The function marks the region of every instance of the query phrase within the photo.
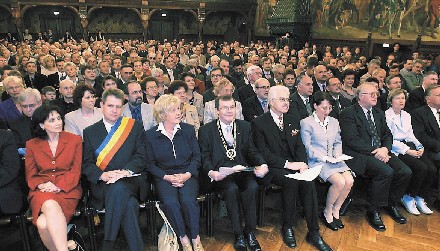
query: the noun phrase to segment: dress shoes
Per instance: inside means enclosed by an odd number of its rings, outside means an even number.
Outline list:
[[[313,234],[309,232],[308,232],[306,237],[306,241],[310,244],[316,248],[321,251],[332,251],[331,247],[326,243],[325,242],[319,234],[320,233]]]
[[[290,226],[290,228],[283,228],[282,231],[282,235],[284,243],[290,248],[295,248],[297,246],[296,241],[293,230]]]
[[[251,251],[261,251],[261,247],[254,233],[255,232],[248,232],[250,233],[246,234],[247,243]]]
[[[333,217],[333,221],[337,226],[339,229],[343,229],[345,227],[341,220],[339,219],[335,219],[337,218]]]
[[[320,217],[326,227],[334,231],[337,231],[339,229],[335,222],[336,221],[329,222],[331,223],[327,222],[327,221],[325,217],[324,211],[321,211]]]
[[[368,222],[372,228],[373,227],[376,231],[385,231],[386,229],[385,225],[384,225],[380,216],[380,213],[377,211],[367,211],[366,214]]]
[[[394,221],[400,224],[405,224],[407,222],[406,218],[401,215],[397,207],[395,206],[388,206],[384,208],[385,210],[391,217]]]
[[[235,234],[235,238],[234,247],[236,251],[245,251],[247,250],[245,238],[243,234]]]

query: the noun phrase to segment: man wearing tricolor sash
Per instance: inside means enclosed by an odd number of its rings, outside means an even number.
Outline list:
[[[92,204],[97,210],[106,209],[106,215],[104,225],[104,238],[102,250],[112,250],[120,228],[123,230],[130,251],[144,250],[145,246],[141,236],[139,224],[139,205],[138,198],[142,199],[146,197],[147,186],[145,174],[146,158],[144,132],[142,123],[133,119],[121,116],[123,103],[125,97],[122,91],[118,89],[104,91],[102,98],[101,107],[104,118],[84,130],[83,172],[90,183],[92,195]]]

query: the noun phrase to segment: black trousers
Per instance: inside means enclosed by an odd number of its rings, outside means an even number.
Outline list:
[[[370,210],[378,211],[380,207],[387,206],[395,206],[405,192],[411,179],[412,172],[410,168],[394,155],[392,155],[388,163],[385,163],[372,156],[367,156],[366,167],[366,174],[372,178],[372,194]]]
[[[317,195],[314,181],[301,181],[285,177],[285,175],[292,173],[292,170],[272,168],[268,175],[271,175],[273,183],[282,187],[282,197],[283,211],[282,215],[283,221],[283,228],[289,228],[293,226],[295,222],[297,213],[296,212],[296,203],[298,194],[302,201],[308,229],[310,232],[319,231],[318,214],[318,210]]]
[[[244,172],[240,173],[236,173],[228,176],[221,181],[215,182],[214,187],[215,190],[223,195],[231,221],[234,234],[242,234],[242,227],[240,216],[240,201],[243,208],[245,219],[245,227],[244,231],[247,233],[256,229],[256,218],[257,220],[256,209],[257,205],[256,200],[258,194],[259,188],[254,175],[252,172]]]
[[[200,223],[200,210],[197,202],[198,190],[198,179],[193,177],[192,177],[185,182],[183,187],[179,188],[174,187],[167,181],[159,179],[155,179],[155,184],[158,196],[161,202],[161,206],[168,220],[178,236],[183,238],[186,234],[186,227],[188,227],[190,233],[187,237],[194,239],[199,235]]]
[[[418,196],[428,200],[428,193],[436,174],[437,169],[433,162],[425,155],[418,159],[411,156],[407,154],[401,154],[397,157],[401,160],[412,170],[412,177],[409,185],[407,189],[407,193],[413,197]]]
[[[115,241],[117,237],[120,228],[122,228],[130,251],[138,251],[145,250],[145,246],[141,234],[139,223],[139,204],[136,198],[137,187],[130,183],[130,178],[124,178],[113,184],[108,185],[108,187],[105,192],[105,210],[106,210],[104,226],[104,241]]]

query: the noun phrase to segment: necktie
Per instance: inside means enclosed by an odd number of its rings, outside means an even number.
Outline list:
[[[281,131],[283,131],[283,126],[284,128],[283,121],[283,117],[281,114],[279,117],[279,122],[278,126]]]
[[[265,72],[265,75],[266,79],[270,79],[271,78],[271,74],[269,72]]]
[[[135,120],[140,121],[142,122],[142,118],[141,114],[139,110],[135,108],[134,110],[133,108],[133,117]]]
[[[261,103],[262,107],[264,112],[267,112],[268,109],[267,104],[267,100],[262,100]]]
[[[372,146],[376,148],[380,147],[381,143],[379,137],[376,127],[371,117],[371,111],[369,110],[368,109],[367,113],[368,131],[369,129],[371,136],[372,134]]]
[[[310,103],[309,98],[306,99],[306,105],[305,103],[308,115],[311,115],[312,113],[312,109]]]
[[[170,77],[170,81],[174,81],[174,77],[173,70],[172,69],[168,69],[168,74]]]
[[[340,104],[339,99],[334,99],[335,101],[335,109],[337,114],[339,114],[341,109],[341,108]]]
[[[117,79],[120,79],[121,77],[120,72],[115,72],[115,75]]]
[[[66,79],[66,74],[65,73],[61,73],[60,76],[60,80],[62,80]]]
[[[232,125],[228,125],[227,127],[226,125],[226,130],[225,139],[229,146],[232,146],[234,142],[234,139],[232,133]]]

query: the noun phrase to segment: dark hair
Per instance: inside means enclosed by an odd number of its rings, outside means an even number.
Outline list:
[[[222,68],[216,67],[212,69],[210,74],[214,71],[216,71],[220,70],[222,75],[224,75],[224,70]]]
[[[58,106],[52,105],[51,104],[46,102],[41,106],[34,111],[32,118],[32,133],[34,137],[37,137],[41,139],[47,139],[47,132],[43,129],[40,126],[40,124],[45,122],[45,120],[49,118],[50,114],[54,111],[55,111],[60,115],[63,122],[64,124],[64,115],[61,110],[62,109]]]
[[[168,93],[174,95],[174,92],[178,90],[182,87],[185,89],[185,93],[186,92],[188,91],[188,87],[186,83],[184,81],[180,80],[173,80],[168,88]]]
[[[121,70],[125,68],[129,68],[133,69],[133,66],[129,64],[125,64],[121,66],[120,70],[123,71]]]
[[[147,77],[143,79],[142,79],[140,83],[142,91],[146,91],[146,83],[148,82],[152,82],[153,80],[156,84],[157,85],[158,85],[158,81],[157,78],[153,77]]]
[[[196,78],[195,75],[190,72],[184,72],[183,74],[182,72],[180,79],[184,81],[186,77],[192,77],[194,79]]]
[[[346,69],[348,70],[344,70],[342,73],[342,79],[344,79],[348,76],[353,75],[356,77],[356,73],[355,71],[351,69]]]
[[[111,75],[108,75],[104,77],[102,81],[102,85],[103,87],[105,86],[105,82],[108,80],[113,80],[117,85],[117,81],[116,77],[115,77]]]
[[[49,92],[53,92],[56,93],[56,91],[54,87],[50,86],[46,86],[41,89],[41,93],[44,95]]]
[[[327,101],[333,106],[335,101],[334,100],[331,95],[327,92],[318,91],[313,94],[313,104],[316,104],[318,106],[324,101],[326,100]]]
[[[373,77],[369,77],[364,81],[367,82],[374,82],[378,84],[379,84],[379,80],[377,78]]]
[[[92,70],[93,72],[93,68],[92,67],[88,65],[83,65],[85,66],[81,67],[81,71],[80,71],[82,76],[83,75],[84,75],[86,70]]]
[[[283,78],[284,80],[287,76],[288,75],[294,75],[296,77],[295,71],[291,68],[286,68],[284,74],[283,73]]]
[[[73,92],[73,102],[76,108],[77,107],[81,107],[82,99],[86,91],[88,91],[92,94],[96,95],[96,92],[94,88],[89,86],[89,85],[84,84],[80,84],[78,85],[77,85]]]
[[[230,95],[223,95],[225,96],[220,96],[216,98],[214,102],[215,102],[214,105],[215,103],[215,107],[218,111],[219,107],[219,104],[220,100],[223,101],[228,101],[233,100],[235,101],[233,97]]]

